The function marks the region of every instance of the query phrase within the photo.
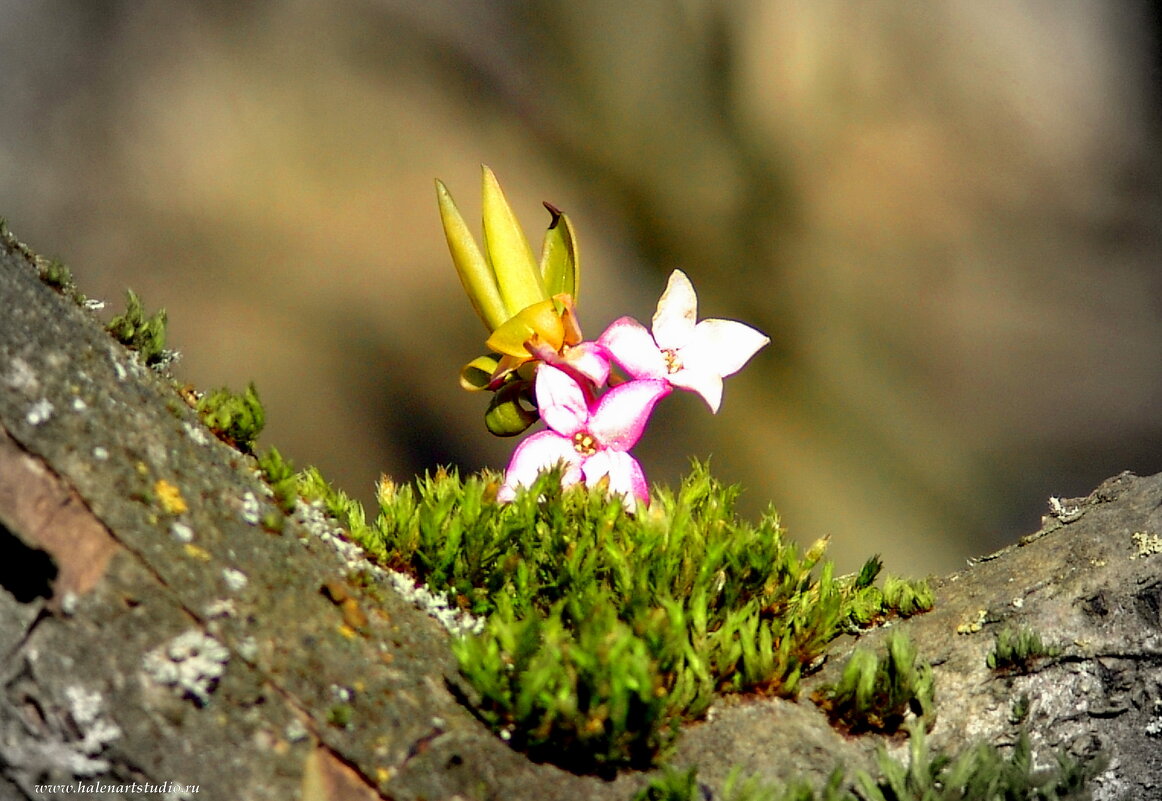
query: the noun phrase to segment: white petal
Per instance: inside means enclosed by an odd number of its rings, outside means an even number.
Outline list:
[[[691,341],[680,353],[680,358],[684,366],[694,369],[712,371],[723,377],[731,375],[741,369],[757,351],[770,342],[769,338],[755,329],[740,322],[718,319],[707,319],[698,323]]]
[[[611,494],[620,495],[627,510],[635,511],[637,501],[649,504],[649,493],[647,484],[639,463],[626,452],[602,451],[585,460],[582,467],[587,485],[591,487],[600,481],[602,477],[608,476],[609,482],[608,487]]]
[[[537,370],[534,387],[540,416],[552,430],[566,437],[570,437],[585,427],[589,417],[588,404],[584,393],[577,381],[562,370],[543,363]]]
[[[571,440],[552,431],[541,431],[523,440],[514,452],[506,471],[504,484],[498,494],[498,500],[509,501],[514,497],[516,487],[529,486],[536,480],[539,474],[563,462],[566,466],[561,485],[566,486],[582,480],[581,457],[574,448]]]
[[[693,336],[697,314],[697,297],[691,282],[681,270],[674,270],[671,274],[664,292],[659,301],[652,322],[652,332],[658,346],[663,349],[678,349],[687,344]]]
[[[723,388],[722,378],[713,371],[696,369],[684,369],[670,376],[670,382],[677,387],[695,392],[703,398],[713,413],[717,413],[721,403]]]

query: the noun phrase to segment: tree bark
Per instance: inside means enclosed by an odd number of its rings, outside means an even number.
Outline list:
[[[214,439],[171,386],[108,336],[93,314],[40,279],[45,264],[10,236],[0,243],[0,799],[106,798],[369,799],[627,800],[648,778],[630,771],[609,782],[530,762],[485,729],[448,689],[457,674],[445,629],[395,590],[382,571],[368,587],[348,579],[367,564],[324,520],[302,504],[277,532],[262,523],[278,511],[251,458]],[[929,742],[952,751],[978,740],[1011,745],[1021,724],[1031,733],[1036,759],[1049,764],[1057,751],[1107,760],[1091,787],[1096,798],[1158,798],[1162,784],[1162,578],[1159,574],[1162,478],[1111,478],[1087,498],[1055,504],[1041,531],[938,582],[935,610],[898,623],[935,667],[938,715]],[[671,762],[698,766],[700,780],[716,788],[734,765],[776,781],[826,777],[835,767],[871,769],[877,747],[902,748],[902,739],[843,736],[806,697],[819,683],[834,679],[853,640],[834,645],[826,665],[808,680],[801,700],[727,698],[682,735]],[[1007,625],[1028,626],[1059,651],[1016,673],[988,668],[995,632]],[[1022,724],[1012,722],[1014,700],[1026,696],[1029,710]],[[885,634],[882,628],[859,638],[873,647]]]

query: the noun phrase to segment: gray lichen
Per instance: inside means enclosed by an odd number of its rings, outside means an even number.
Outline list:
[[[8,774],[26,784],[45,778],[90,778],[110,770],[110,761],[103,755],[109,745],[122,736],[122,730],[105,712],[103,695],[75,684],[65,687],[63,702],[51,703],[42,698],[27,697],[27,710],[36,709],[36,714],[6,716],[0,729],[0,763],[8,766]]]
[[[184,696],[192,698],[199,706],[205,706],[209,701],[210,694],[223,674],[231,653],[222,643],[198,629],[190,629],[146,654],[143,660],[143,668],[147,676],[159,684],[170,687]]]

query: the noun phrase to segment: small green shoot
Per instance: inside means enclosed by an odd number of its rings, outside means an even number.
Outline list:
[[[166,313],[164,308],[147,317],[140,299],[132,290],[127,290],[127,310],[112,319],[107,327],[108,332],[123,345],[137,352],[143,364],[150,367],[163,366],[168,360],[169,353],[165,350],[166,334]]]
[[[276,448],[272,447],[258,457],[258,465],[273,492],[276,503],[283,512],[288,514],[293,510],[299,495],[299,478],[295,471],[291,462],[283,457]]]
[[[1011,723],[1018,725],[1023,724],[1028,717],[1031,707],[1031,701],[1028,694],[1023,693],[1013,701],[1010,711],[1009,719]]]
[[[254,443],[265,424],[265,412],[254,385],[250,383],[243,394],[235,394],[225,387],[207,394],[197,402],[196,410],[205,425],[221,440],[245,453],[251,453]]]
[[[1014,748],[1006,753],[986,743],[972,746],[954,756],[932,754],[927,746],[923,727],[913,725],[910,729],[910,757],[907,766],[897,762],[881,750],[878,760],[880,776],[874,779],[862,771],[857,776],[857,797],[862,801],[992,801],[996,799],[1011,799],[1023,801],[1058,801],[1090,797],[1083,794],[1083,788],[1102,767],[1102,760],[1096,759],[1081,763],[1063,753],[1058,755],[1056,768],[1034,769],[1030,743],[1026,733],[1022,732]]]
[[[1038,634],[1030,628],[1006,626],[997,633],[994,651],[988,655],[986,661],[989,668],[996,670],[1022,673],[1031,670],[1037,660],[1058,656],[1059,650],[1045,645]]]
[[[924,716],[928,726],[933,722],[931,712],[934,706],[934,682],[930,665],[917,659],[916,649],[907,637],[893,632],[886,639],[886,651],[881,657],[863,648],[857,648],[850,656],[838,685],[827,685],[815,694],[815,699],[836,724],[853,733],[872,732],[893,733],[899,730],[910,711],[917,716]]]
[[[884,610],[886,614],[894,613],[904,618],[928,611],[934,606],[935,600],[934,593],[926,580],[911,580],[889,575],[885,577],[883,590]]]
[[[78,290],[71,270],[62,262],[58,260],[48,260],[36,259],[41,279],[46,284],[59,293],[79,304],[85,302],[85,296]]]
[[[935,601],[934,594],[926,580],[908,580],[889,575],[885,577],[882,589],[874,584],[883,565],[877,555],[867,560],[852,581],[852,592],[849,608],[849,630],[856,631],[878,624],[894,616],[907,617],[931,609]]]
[[[652,779],[649,784],[632,797],[632,801],[700,801],[705,797],[696,778],[697,768],[692,768],[683,771],[665,766],[661,773]]]
[[[712,792],[709,787],[697,781],[695,767],[683,772],[667,767],[644,788],[634,795],[632,801],[705,801],[709,799],[720,799],[724,801],[860,801],[848,790],[842,789],[843,775],[839,769],[833,773],[826,784],[818,790],[809,782],[801,780],[782,786],[771,784],[757,774],[744,777],[739,767],[732,768],[718,795]]]
[[[351,725],[354,714],[354,709],[350,704],[344,703],[337,703],[328,710],[327,721],[329,724],[337,728],[347,728]]]

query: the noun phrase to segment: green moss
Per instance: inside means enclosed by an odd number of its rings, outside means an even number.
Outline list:
[[[501,476],[487,472],[465,478],[443,469],[402,487],[384,478],[378,487],[378,515],[368,521],[362,507],[310,468],[297,476],[297,491],[332,514],[373,559],[416,578],[464,610],[487,619],[482,633],[459,638],[452,644],[464,679],[464,695],[480,719],[516,748],[575,771],[607,773],[622,767],[648,767],[668,751],[682,723],[698,718],[722,692],[795,696],[801,675],[815,664],[837,634],[932,606],[928,584],[891,579],[879,588],[880,561],[873,556],[856,575],[835,577],[822,541],[806,551],[787,541],[772,509],[753,524],[734,515],[738,488],[719,484],[704,465],[696,464],[677,490],[657,488],[650,508],[634,515],[599,489],[561,488],[559,474],[548,473],[506,505],[494,502]],[[931,706],[931,674],[926,665],[917,664],[908,643],[894,639],[882,664],[872,656],[873,693],[848,710],[838,694],[834,705],[856,725],[883,730],[898,727],[907,708],[925,711]],[[290,471],[271,456],[267,474],[286,481]]]
[[[742,780],[739,770],[732,771],[720,794],[713,794],[696,780],[696,770],[678,771],[667,768],[634,796],[631,801],[704,801],[709,798],[737,801],[1056,801],[1089,797],[1083,789],[1104,765],[1099,758],[1082,763],[1060,753],[1055,767],[1034,769],[1029,739],[1023,731],[1014,748],[1002,750],[986,744],[975,744],[955,754],[934,753],[928,748],[923,727],[917,726],[910,731],[911,739],[907,765],[897,762],[882,749],[878,754],[876,776],[860,770],[850,782],[837,770],[821,788],[802,780],[781,786],[768,783],[753,775]]]
[[[889,733],[898,731],[903,724],[909,711],[923,717],[929,726],[932,722],[931,711],[934,705],[934,684],[931,666],[917,658],[916,650],[906,636],[894,632],[887,637],[885,654],[879,656],[865,649],[857,648],[846,663],[839,684],[826,686],[815,695],[815,699],[837,725],[856,733],[870,731]]]
[[[988,667],[997,670],[1019,672],[1028,671],[1038,659],[1054,657],[1059,653],[1058,649],[1046,646],[1036,632],[1028,628],[1006,626],[997,633],[994,651],[986,659]]]
[[[284,513],[291,513],[299,496],[299,478],[295,471],[292,463],[283,457],[281,453],[272,446],[258,457],[258,465],[272,490],[276,503]]]
[[[265,424],[265,412],[254,385],[250,383],[244,393],[236,394],[225,388],[207,394],[197,402],[196,410],[205,425],[220,439],[246,453],[251,453],[255,441]]]
[[[934,593],[926,580],[918,580],[906,579],[889,575],[885,577],[883,591],[883,605],[885,614],[895,614],[905,618],[931,609],[935,602]]]
[[[720,793],[714,794],[711,789],[697,781],[695,767],[685,771],[678,771],[667,767],[644,788],[633,796],[632,801],[705,801],[709,799],[720,799],[724,801],[856,801],[850,792],[841,790],[842,774],[837,771],[825,786],[818,790],[804,780],[784,786],[771,785],[755,775],[744,777],[739,769],[732,770],[724,783]]]
[[[0,240],[6,248],[20,253],[31,261],[36,261],[38,258],[27,245],[19,241],[9,228],[5,218],[0,217]]]
[[[861,801],[993,801],[997,799],[1019,799],[1023,801],[1059,801],[1084,797],[1082,788],[1102,769],[1102,761],[1097,759],[1082,763],[1063,753],[1058,755],[1056,768],[1034,769],[1029,738],[1022,732],[1014,748],[1004,751],[985,743],[974,745],[955,755],[934,754],[928,749],[922,727],[914,727],[911,732],[910,757],[907,765],[898,763],[881,750],[878,762],[880,775],[876,778],[861,773],[857,778],[855,798]]]
[[[666,766],[659,775],[652,779],[650,783],[632,797],[632,801],[695,801],[703,797],[702,791],[696,778],[697,768],[692,768],[682,771]]]
[[[112,319],[106,328],[110,334],[125,346],[137,352],[143,363],[151,367],[163,365],[168,361],[169,353],[165,350],[166,334],[166,313],[163,309],[147,317],[140,299],[132,290],[127,290],[127,310]]]
[[[354,709],[350,704],[344,703],[339,703],[332,706],[328,711],[328,723],[338,728],[345,728],[351,725],[354,714]]]
[[[360,506],[309,470],[299,477],[299,491],[337,517],[365,550],[386,565],[414,576],[464,609],[489,619],[483,633],[459,641],[453,646],[481,719],[521,750],[580,771],[651,765],[671,744],[681,723],[701,716],[717,694],[745,692],[793,696],[801,675],[816,662],[831,639],[865,619],[879,619],[897,612],[875,585],[878,559],[855,576],[835,577],[821,543],[805,552],[786,540],[773,510],[752,525],[733,513],[739,489],[718,484],[703,465],[696,465],[677,491],[658,489],[650,510],[628,515],[619,500],[581,486],[562,490],[558,476],[549,473],[507,505],[494,503],[499,476],[488,473],[464,478],[441,470],[411,485],[380,484],[378,515],[369,523]],[[855,612],[858,604],[875,612],[866,617]]]
[[[1031,702],[1028,694],[1023,694],[1014,700],[1010,710],[1009,720],[1016,725],[1023,724],[1027,718],[1031,708]]]
[[[934,604],[934,594],[926,580],[908,580],[889,575],[885,577],[882,588],[874,584],[881,571],[882,563],[877,555],[868,559],[857,574],[851,578],[850,599],[848,606],[849,629],[855,631],[881,623],[894,616],[907,617],[931,609]]]
[[[70,269],[59,260],[45,260],[37,258],[37,264],[41,280],[56,291],[78,304],[83,304],[86,300],[85,296],[78,289]]]
[[[271,510],[264,514],[261,519],[260,524],[263,529],[269,532],[277,534],[282,532],[285,526],[286,518],[284,514],[275,510]]]

